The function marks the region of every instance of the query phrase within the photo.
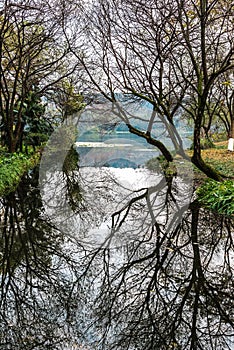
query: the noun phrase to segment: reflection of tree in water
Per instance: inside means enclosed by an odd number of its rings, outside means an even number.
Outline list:
[[[234,320],[233,271],[234,267],[233,240],[234,225],[233,220],[205,212],[198,208],[194,202],[190,207],[183,220],[179,225],[169,232],[156,222],[142,237],[127,245],[123,254],[106,249],[100,250],[100,259],[103,263],[103,278],[101,288],[95,303],[98,307],[96,309],[96,322],[102,335],[103,349],[140,349],[192,349],[233,349],[234,343]]]
[[[43,214],[41,201],[37,187],[37,175],[35,171],[23,181],[16,193],[3,199],[4,208],[1,212],[1,273],[0,346],[2,350],[15,349],[35,349],[39,350],[50,349],[68,350],[83,349],[103,349],[156,350],[160,349],[219,350],[233,349],[234,342],[233,285],[233,238],[234,224],[232,219],[215,215],[198,208],[194,201],[186,212],[181,222],[174,225],[172,229],[165,229],[163,222],[149,216],[149,204],[141,194],[138,199],[131,199],[129,210],[125,207],[122,218],[118,220],[120,212],[113,216],[113,227],[110,240],[113,240],[113,234],[122,235],[129,229],[128,216],[135,212],[139,215],[130,224],[139,231],[134,233],[134,239],[124,242],[124,246],[119,248],[108,245],[108,239],[103,247],[82,247],[79,242],[66,237],[52,226]],[[76,179],[71,177],[68,182],[69,191],[69,182]],[[87,333],[83,334],[86,327]]]
[[[0,316],[0,349],[65,349],[66,340],[71,338],[72,331],[73,311],[79,302],[77,292],[77,280],[76,275],[80,270],[69,249],[62,249],[64,239],[61,234],[50,225],[41,215],[42,207],[41,201],[37,187],[38,171],[34,171],[31,175],[23,180],[16,192],[11,194],[2,200],[1,219],[1,242],[0,261],[1,265]]]

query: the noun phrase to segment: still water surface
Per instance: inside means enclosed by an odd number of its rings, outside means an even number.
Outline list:
[[[192,202],[190,184],[177,179],[170,188],[162,175],[153,174],[143,169],[84,168],[69,174],[53,173],[45,192],[40,193],[38,185],[38,168],[27,175],[14,193],[1,200],[1,249],[0,253],[1,269],[0,348],[4,350],[55,349],[61,350],[120,349],[140,350],[149,349],[208,349],[234,349],[233,244],[234,224],[231,218],[223,217],[200,209]]]

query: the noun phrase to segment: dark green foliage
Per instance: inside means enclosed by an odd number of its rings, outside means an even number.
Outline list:
[[[209,179],[201,186],[200,186],[196,192],[198,196],[198,200],[201,204],[210,209],[216,211],[221,214],[234,215],[234,181],[230,180],[222,182],[217,182],[213,180]]]
[[[22,140],[26,145],[31,145],[34,147],[38,146],[42,143],[48,140],[49,136],[52,132],[53,128],[50,122],[45,115],[45,105],[42,104],[40,96],[37,95],[36,91],[30,91],[25,103],[25,108],[23,116],[24,129],[23,131]],[[22,144],[21,149],[22,151]]]
[[[0,196],[9,194],[14,191],[17,187],[24,173],[35,166],[39,161],[40,157],[40,153],[38,152],[31,156],[19,153],[6,154],[0,158]]]

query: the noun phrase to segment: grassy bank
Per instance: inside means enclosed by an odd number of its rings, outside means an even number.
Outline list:
[[[231,152],[227,150],[227,142],[220,142],[215,144],[216,147],[202,151],[202,156],[205,161],[212,166],[218,171],[224,175],[230,177],[234,177],[234,152]]]
[[[227,142],[221,142],[215,144],[216,147],[202,151],[202,156],[205,161],[225,176],[230,178],[220,183],[206,178],[203,174],[202,178],[198,171],[195,172],[197,178],[200,182],[200,186],[198,186],[196,193],[199,201],[201,205],[218,213],[230,216],[234,216],[234,152],[229,152],[227,149]]]
[[[191,169],[191,164],[181,161],[181,157],[176,156],[174,162],[169,164],[161,157],[151,159],[147,164],[148,168],[153,171],[159,171],[159,163],[166,174],[171,174],[176,173],[176,171],[178,164],[183,163],[180,171],[184,172],[184,176],[189,176],[192,169],[193,175],[194,187],[196,191],[198,202],[199,200],[201,206],[205,207],[218,213],[230,216],[234,216],[234,152],[229,152],[227,149],[227,142],[219,142],[215,144],[215,148],[213,148],[202,150],[202,157],[208,164],[214,168],[224,176],[225,181],[221,182],[217,182],[206,177],[206,175],[194,166]],[[188,155],[192,157],[192,151],[187,151]]]

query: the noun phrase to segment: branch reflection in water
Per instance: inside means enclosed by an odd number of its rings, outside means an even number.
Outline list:
[[[0,305],[0,348],[4,350],[12,349],[16,350],[27,349],[36,349],[40,350],[51,349],[80,349],[81,341],[77,343],[74,339],[81,338],[80,329],[84,328],[82,324],[82,313],[79,307],[84,301],[86,288],[84,283],[80,284],[80,277],[83,273],[82,260],[84,256],[84,251],[80,245],[74,244],[62,235],[58,229],[54,228],[49,219],[45,217],[38,187],[38,168],[33,171],[23,179],[16,192],[9,195],[1,200],[1,233],[0,238],[1,242],[0,259],[1,274]],[[79,313],[79,328],[76,323],[77,313]]]
[[[37,170],[26,177],[15,193],[3,199],[1,213],[1,324],[0,342],[1,349],[57,349],[62,350],[85,349],[127,349],[131,350],[168,349],[233,349],[234,344],[233,285],[233,238],[234,226],[233,219],[204,211],[193,201],[185,210],[181,219],[170,224],[170,217],[174,203],[176,183],[171,182],[165,193],[165,182],[161,195],[164,201],[163,216],[158,214],[162,209],[152,193],[154,187],[137,189],[131,194],[118,185],[116,178],[106,171],[98,178],[98,169],[89,179],[86,168],[70,177],[61,175],[67,185],[67,196],[70,188],[77,188],[76,180],[82,191],[75,208],[72,201],[74,217],[79,217],[79,229],[76,236],[66,234],[52,223],[43,211],[41,199],[37,187]],[[97,234],[105,220],[107,229],[100,244],[90,244],[90,236]]]

